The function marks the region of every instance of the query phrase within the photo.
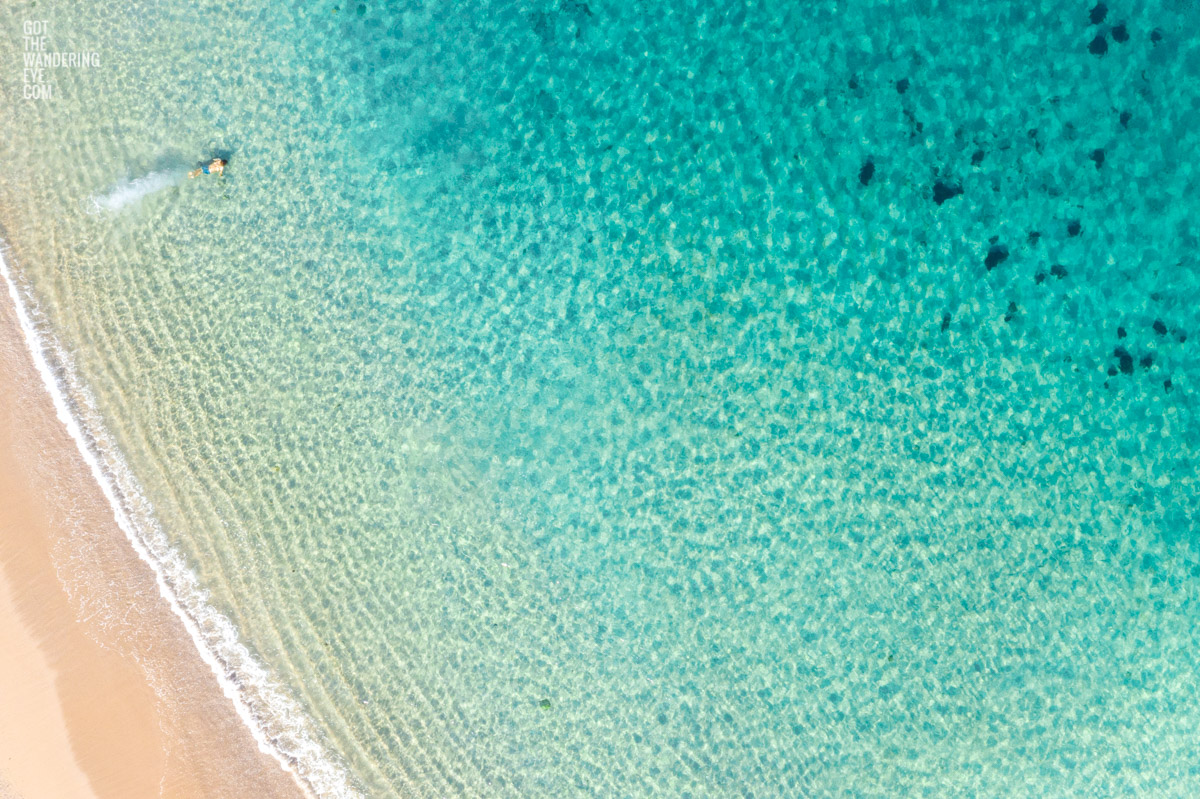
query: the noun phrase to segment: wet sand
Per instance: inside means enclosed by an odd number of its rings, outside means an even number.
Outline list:
[[[25,346],[8,293],[0,290],[0,709],[0,799],[139,799],[143,797],[302,797],[304,792],[272,756],[262,753],[177,618],[160,595],[151,569],[139,558],[117,525],[110,507],[56,413]]]

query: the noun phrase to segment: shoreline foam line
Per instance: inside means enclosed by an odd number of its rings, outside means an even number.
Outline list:
[[[207,603],[207,594],[179,552],[171,546],[118,449],[112,444],[93,399],[72,367],[69,354],[51,334],[40,329],[30,308],[37,304],[25,300],[4,255],[12,250],[0,239],[0,274],[6,283],[28,351],[58,414],[108,501],[116,521],[139,556],[153,570],[160,593],[184,625],[200,653],[263,752],[274,757],[308,796],[335,799],[361,799],[361,794],[352,787],[348,773],[318,743],[304,711],[278,687],[265,667],[258,663],[240,641],[232,622]]]

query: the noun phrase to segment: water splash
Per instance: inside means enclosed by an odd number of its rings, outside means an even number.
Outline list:
[[[89,213],[96,214],[104,212],[117,213],[147,196],[179,183],[186,177],[186,171],[178,169],[151,172],[135,179],[123,178],[104,193],[92,195],[88,200],[87,207]]]

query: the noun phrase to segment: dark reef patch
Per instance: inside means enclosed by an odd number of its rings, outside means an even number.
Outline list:
[[[963,187],[949,184],[940,180],[935,182],[933,189],[933,199],[939,206],[948,200],[964,193]]]
[[[1092,54],[1098,56],[1102,56],[1106,54],[1108,50],[1108,44],[1103,34],[1097,34],[1088,45],[1088,51]]]
[[[1092,8],[1089,14],[1089,22],[1094,25],[1102,23],[1106,17],[1108,9],[1104,3],[1099,3]]]
[[[860,182],[863,186],[867,186],[870,182],[875,172],[875,165],[873,161],[868,159],[860,170],[858,175]]]
[[[1089,158],[1094,161],[1097,169],[1100,169],[1103,165],[1105,161],[1105,151],[1101,148],[1097,148],[1090,153]]]
[[[1119,43],[1124,43],[1128,41],[1130,37],[1125,23],[1121,23],[1114,27],[1111,31],[1112,36],[1114,40]]]
[[[1002,245],[994,245],[990,247],[985,259],[985,266],[989,272],[1009,258],[1009,254],[1008,248]]]
[[[1079,235],[1081,231],[1081,222],[1078,220],[1070,220],[1067,225],[1067,232],[1070,237],[1075,237]]]
[[[1113,356],[1118,359],[1120,372],[1124,374],[1129,375],[1133,373],[1134,369],[1133,357],[1124,347],[1118,346],[1113,350]]]

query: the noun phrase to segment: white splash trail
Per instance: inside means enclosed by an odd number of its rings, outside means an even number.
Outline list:
[[[151,194],[181,182],[187,173],[182,170],[153,171],[144,176],[133,179],[124,178],[119,181],[105,193],[90,196],[85,209],[92,214],[103,212],[115,213]]]
[[[4,257],[7,247],[0,239],[0,271],[14,305],[25,343],[59,416],[109,502],[117,522],[140,557],[154,570],[160,593],[183,623],[200,653],[264,753],[273,756],[311,798],[362,799],[344,768],[323,750],[303,710],[280,689],[265,667],[258,663],[240,641],[232,622],[208,603],[208,595],[179,552],[169,542],[126,463],[104,427],[92,395],[83,386],[65,349],[35,320],[36,304],[26,301]]]

